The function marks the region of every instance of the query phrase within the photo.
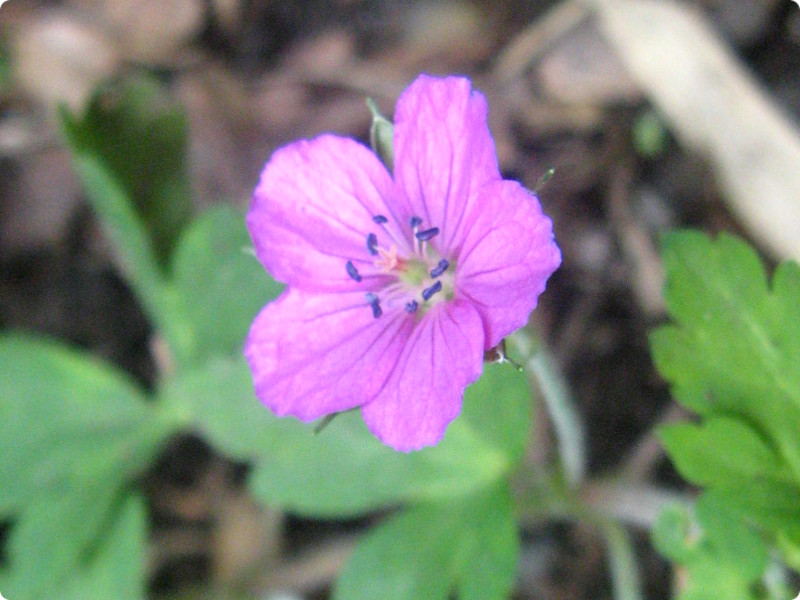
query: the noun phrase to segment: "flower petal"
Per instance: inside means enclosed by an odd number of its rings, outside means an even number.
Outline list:
[[[390,175],[376,156],[366,147],[351,139],[324,134],[316,139],[296,142],[276,151],[263,170],[246,220],[258,258],[275,279],[305,290],[328,291],[353,290],[355,281],[347,274],[346,263],[350,259],[358,269],[373,265],[373,258],[366,248],[366,236],[372,232],[376,234],[380,245],[389,247],[399,241],[388,238],[387,229],[372,221],[374,215],[392,216],[392,206],[396,206],[395,187]],[[373,289],[382,282],[366,278],[356,289]],[[400,236],[400,243],[407,238]]]
[[[440,233],[432,242],[436,248],[455,249],[459,246],[464,231],[470,226],[477,190],[486,182],[501,178],[497,162],[495,147],[487,125],[487,103],[482,93],[472,90],[469,79],[454,77],[442,79],[421,75],[399,96],[395,114],[395,179],[407,200],[406,217],[416,215],[424,219],[424,227],[439,227]]]
[[[252,372],[258,398],[278,416],[292,415],[304,421],[310,421],[327,414],[351,409],[372,400],[381,389],[399,357],[413,326],[413,319],[400,311],[374,318],[362,292],[331,294],[310,294],[290,288],[279,298],[265,307],[256,318],[249,332],[244,352]]]
[[[395,368],[381,391],[374,400],[361,408],[367,427],[383,442],[399,451],[410,451],[437,443],[443,436],[447,426],[460,412],[465,387],[479,378],[482,370],[483,350],[483,329],[479,315],[469,303],[457,301],[435,305],[416,325],[402,352]]]
[[[480,312],[486,335],[485,349],[489,349],[497,344],[507,335],[525,325],[530,313],[535,307],[549,277],[560,266],[561,254],[553,238],[552,223],[542,212],[538,199],[519,184],[511,181],[500,181],[489,184],[482,189],[479,196],[480,211],[465,239],[458,261],[456,276],[456,297],[469,299]]]

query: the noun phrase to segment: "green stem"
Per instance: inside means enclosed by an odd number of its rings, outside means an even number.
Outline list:
[[[511,336],[509,341],[518,354],[524,358],[520,361],[538,389],[550,416],[557,440],[560,460],[567,481],[573,487],[578,487],[585,477],[586,469],[586,448],[584,428],[565,380],[549,353],[534,333],[524,328]]]

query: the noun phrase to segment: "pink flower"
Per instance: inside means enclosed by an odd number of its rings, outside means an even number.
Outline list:
[[[262,309],[251,327],[245,349],[259,399],[279,416],[292,415],[304,421],[359,407],[369,429],[386,445],[407,452],[438,442],[461,408],[464,389],[481,375],[484,351],[496,346],[505,336],[525,325],[548,278],[560,264],[560,252],[553,239],[551,222],[542,212],[537,198],[516,182],[502,179],[488,126],[486,100],[464,77],[440,79],[422,75],[398,98],[395,115],[393,176],[370,149],[351,139],[327,135],[289,145],[275,152],[263,171],[246,221],[259,259],[274,278],[289,285],[282,296]]]

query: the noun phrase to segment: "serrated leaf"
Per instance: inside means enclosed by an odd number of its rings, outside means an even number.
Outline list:
[[[669,507],[660,516],[653,533],[653,540],[660,552],[687,569],[689,575],[678,595],[679,600],[755,600],[759,597],[754,593],[754,583],[763,576],[767,563],[766,548],[758,536],[743,522],[741,518],[715,499],[704,494],[698,501],[695,508],[695,524],[691,522],[688,512],[680,507]]]
[[[334,600],[359,600],[363,598],[395,600],[446,600],[454,590],[462,600],[498,600],[507,598],[512,587],[518,551],[517,531],[508,490],[505,485],[496,485],[471,495],[438,503],[418,505],[405,510],[371,531],[361,540],[336,585],[334,592]]]
[[[284,287],[272,280],[255,257],[245,250],[252,245],[242,214],[230,207],[224,206],[209,211],[194,220],[181,237],[173,259],[172,276],[193,333],[193,355],[205,359],[216,354],[230,355],[241,353],[244,340],[254,317],[265,304],[279,295]]]
[[[89,481],[107,471],[114,482],[119,477],[128,477],[146,463],[154,449],[169,432],[169,425],[159,420],[146,404],[143,394],[127,376],[108,365],[57,343],[29,336],[9,334],[0,337],[0,360],[4,374],[0,381],[0,458],[0,508],[7,510],[22,507],[33,498],[58,493]]]
[[[0,382],[0,485],[0,513],[15,517],[16,524],[12,530],[8,557],[9,577],[32,598],[42,597],[37,590],[60,581],[77,567],[87,551],[96,545],[98,536],[111,517],[122,492],[151,460],[165,438],[175,431],[177,424],[146,404],[141,391],[122,373],[84,354],[55,343],[20,335],[0,336],[0,361],[5,373]]]
[[[449,428],[444,440],[437,446],[409,454],[398,453],[380,443],[369,433],[357,411],[338,416],[316,436],[311,427],[291,418],[278,419],[257,402],[253,394],[251,375],[243,360],[214,362],[205,369],[174,378],[161,392],[166,403],[185,406],[198,430],[222,450],[235,457],[255,462],[250,482],[254,493],[263,501],[309,515],[348,515],[403,501],[442,498],[476,489],[502,478],[517,461],[530,425],[530,393],[524,377],[507,365],[486,366],[484,377],[466,391],[463,414]]]
[[[800,271],[791,265],[778,269],[771,293],[764,270],[755,253],[743,242],[731,236],[721,234],[714,242],[702,234],[683,232],[667,236],[664,246],[664,261],[667,274],[666,297],[668,309],[676,324],[661,328],[652,335],[651,342],[655,361],[660,371],[673,385],[673,391],[680,402],[703,415],[734,415],[762,434],[800,479],[800,359],[798,335],[800,328],[800,298],[794,297],[800,285]]]
[[[781,469],[780,458],[761,436],[743,421],[728,417],[711,417],[701,424],[680,423],[662,427],[659,433],[663,443],[681,475],[691,482],[700,485],[737,485],[752,478],[790,479],[790,472],[785,468]]]
[[[658,551],[664,556],[674,562],[682,564],[688,562],[695,550],[696,541],[692,540],[690,536],[691,526],[691,518],[687,509],[680,505],[669,505],[659,515],[651,533],[653,543]]]
[[[77,156],[94,158],[120,187],[128,199],[147,232],[159,263],[165,266],[178,235],[191,216],[191,198],[186,161],[188,124],[183,109],[170,103],[166,94],[153,79],[141,76],[109,83],[96,91],[81,120],[64,113],[64,126],[71,149]],[[96,195],[92,200],[101,217],[106,213],[105,198]]]
[[[767,554],[764,544],[756,533],[734,512],[710,494],[703,494],[698,500],[695,506],[695,513],[707,544],[712,548],[716,560],[735,566],[739,577],[751,581],[758,579],[764,572],[767,565]]]
[[[727,511],[738,515],[741,521],[756,526],[762,530],[800,542],[800,487],[795,483],[784,483],[754,478],[741,481],[735,485],[713,487],[706,490],[705,495],[712,497],[717,504],[725,507]]]

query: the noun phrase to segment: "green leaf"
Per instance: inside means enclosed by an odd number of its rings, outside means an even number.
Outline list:
[[[0,422],[3,426],[0,430],[0,508],[5,512],[22,507],[35,497],[64,492],[98,478],[112,477],[106,483],[129,477],[145,465],[158,445],[171,431],[170,424],[156,417],[157,413],[148,406],[142,393],[127,376],[108,365],[54,342],[22,335],[0,335],[0,362],[3,366],[3,376],[0,380]]]
[[[712,417],[700,425],[685,423],[674,424],[661,428],[660,436],[671,458],[682,476],[691,482],[700,485],[739,485],[741,481],[756,478],[769,478],[779,480],[789,480],[791,473],[785,468],[781,469],[780,458],[761,436],[742,420],[728,417]]]
[[[109,487],[93,495],[94,499],[102,498],[102,506],[87,505],[87,494],[78,492],[34,501],[12,530],[9,544],[12,566],[2,577],[2,589],[12,598],[23,600],[56,597],[60,600],[70,599],[127,600],[144,597],[145,578],[144,569],[144,546],[146,534],[146,513],[143,499],[136,495],[126,495],[120,490]]]
[[[63,129],[73,155],[74,165],[89,198],[117,252],[117,258],[124,277],[132,287],[142,305],[165,339],[177,363],[184,362],[191,340],[191,332],[178,305],[179,299],[167,283],[154,253],[152,242],[141,218],[137,213],[134,202],[120,174],[116,172],[96,147],[92,136],[96,134],[91,128],[78,120],[62,106],[61,116]]]
[[[764,552],[756,532],[788,549],[800,540],[800,268],[792,262],[778,266],[770,284],[756,253],[740,240],[723,234],[713,241],[702,234],[686,232],[669,235],[665,240],[666,301],[675,325],[660,328],[651,338],[655,361],[662,374],[671,382],[678,400],[704,417],[700,425],[679,424],[661,430],[665,446],[680,472],[691,481],[707,486],[698,509],[699,518],[706,531],[706,545],[713,550],[687,561],[695,581],[696,591],[681,597],[700,598],[712,593],[712,579],[728,596],[713,592],[712,598],[751,598],[747,585],[763,571]]]
[[[141,391],[122,373],[81,353],[55,343],[19,335],[0,336],[0,360],[5,374],[0,380],[0,458],[0,514],[14,517],[15,523],[9,544],[9,577],[31,597],[42,597],[37,590],[60,581],[78,566],[111,519],[121,493],[150,462],[164,440],[176,430],[178,424],[146,403]]]
[[[652,350],[659,370],[673,384],[673,391],[679,401],[702,415],[735,416],[759,434],[793,472],[795,478],[800,479],[800,331],[800,269],[788,263],[778,269],[770,292],[766,276],[756,254],[743,242],[731,236],[721,234],[714,242],[702,234],[683,232],[669,235],[664,242],[664,259],[667,276],[666,293],[667,307],[676,324],[660,328],[651,337]]]
[[[166,96],[152,80],[140,77],[109,84],[95,93],[82,117],[76,117],[63,105],[60,110],[63,133],[86,193],[115,247],[123,274],[165,340],[175,361],[180,364],[186,362],[192,338],[184,316],[177,306],[180,300],[164,279],[167,259],[182,228],[190,216],[190,195],[185,156],[187,144],[187,123],[182,111],[169,103]]]
[[[181,238],[173,260],[173,280],[193,332],[193,351],[196,356],[204,358],[217,354],[229,355],[241,353],[245,337],[255,316],[266,303],[279,295],[283,287],[272,279],[254,256],[246,250],[251,244],[243,216],[232,207],[219,207],[205,213],[190,225]]]
[[[496,485],[471,495],[451,499],[440,503],[424,504],[404,510],[370,532],[361,540],[336,585],[334,592],[334,600],[359,600],[363,598],[395,600],[446,600],[454,589],[463,600],[487,600],[507,598],[512,588],[518,552],[517,531],[508,490],[505,485]]]
[[[69,577],[50,597],[56,597],[60,600],[130,600],[143,599],[145,595],[145,549],[147,526],[147,513],[144,500],[140,495],[133,494],[126,497],[104,534],[95,552],[90,554],[84,566]]]
[[[7,41],[4,37],[0,37],[0,94],[4,95],[10,91],[12,75],[12,68]]]
[[[714,486],[705,491],[705,495],[713,498],[716,504],[725,507],[727,511],[738,515],[740,520],[771,534],[770,537],[783,537],[796,543],[800,542],[800,486],[796,483],[783,483],[756,478],[742,481],[726,486]]]
[[[736,514],[729,511],[727,507],[704,494],[697,502],[695,513],[696,522],[693,524],[688,512],[684,508],[673,506],[665,510],[659,518],[653,531],[653,540],[658,550],[672,560],[685,567],[688,572],[688,580],[678,596],[679,600],[757,600],[755,585],[764,574],[767,564],[767,553],[763,542]]]
[[[82,119],[78,120],[64,109],[62,114],[65,133],[74,154],[79,157],[92,156],[121,189],[132,205],[148,234],[160,264],[164,267],[179,233],[191,216],[191,197],[186,160],[188,123],[183,110],[170,102],[167,95],[154,80],[142,76],[109,83],[96,91]],[[99,215],[106,216],[106,200],[99,194],[92,198]]]
[[[767,554],[765,546],[757,534],[736,514],[710,494],[703,494],[698,500],[695,507],[695,514],[702,530],[707,544],[712,549],[715,560],[735,566],[739,577],[752,582],[762,575],[767,565]]]
[[[73,148],[73,159],[77,173],[118,254],[117,258],[125,278],[134,288],[143,302],[155,300],[161,293],[162,277],[154,256],[151,243],[146,232],[135,211],[130,198],[118,180],[97,155]],[[71,117],[64,113],[65,128],[69,128],[68,121]]]
[[[690,514],[684,506],[678,505],[669,505],[661,512],[652,530],[652,541],[657,550],[665,557],[676,563],[685,564],[693,555],[695,543],[690,534],[692,525]]]
[[[399,453],[383,445],[369,433],[357,411],[337,416],[323,431],[315,436],[311,427],[291,418],[277,419],[253,397],[251,374],[243,360],[213,362],[205,369],[178,376],[160,391],[166,404],[183,406],[198,430],[223,451],[237,458],[254,461],[251,483],[254,493],[263,501],[309,515],[349,515],[404,501],[445,498],[479,488],[502,478],[517,461],[524,446],[530,424],[530,393],[525,377],[507,365],[488,365],[484,376],[466,391],[463,414],[450,426],[444,440],[437,446],[409,454]]]

